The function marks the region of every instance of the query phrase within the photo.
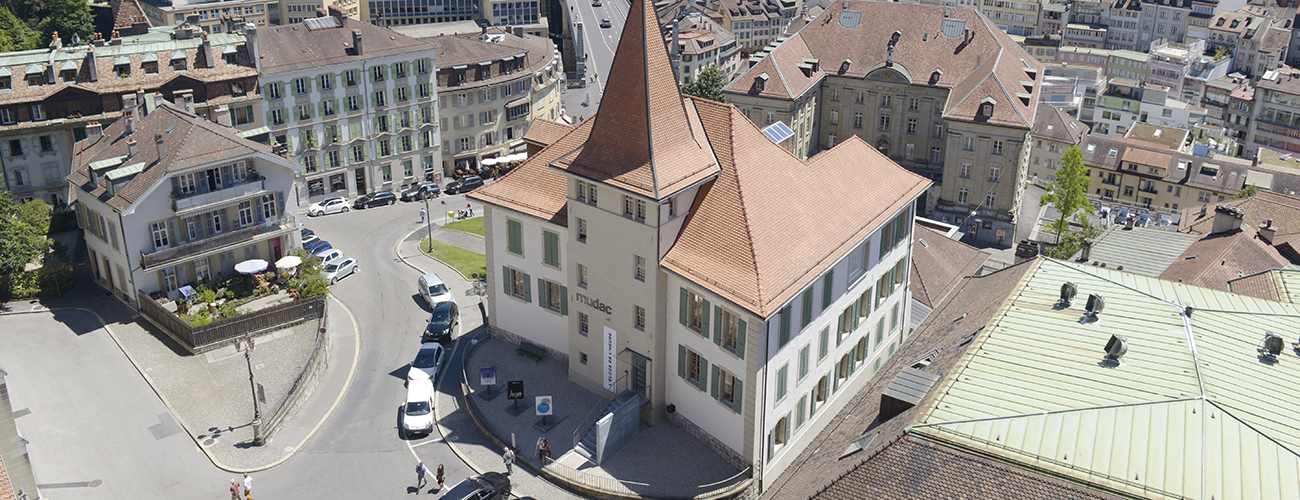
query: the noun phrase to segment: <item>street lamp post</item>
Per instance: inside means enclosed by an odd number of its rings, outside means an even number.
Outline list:
[[[255,343],[251,334],[246,334],[243,340],[236,338],[234,341],[234,345],[237,352],[243,351],[249,371],[250,389],[253,397],[254,413],[254,419],[251,424],[254,433],[253,442],[253,446],[260,446],[264,445],[264,436],[262,435],[261,418],[261,410],[257,393],[257,388],[252,370],[251,361],[251,353],[254,349]],[[241,344],[245,347],[241,350]]]
[[[56,292],[59,298],[62,296],[61,290],[61,286],[59,283],[59,277],[57,272],[54,273],[54,281],[56,285]],[[47,252],[47,265],[53,261],[54,250],[52,246]]]
[[[429,197],[428,193],[424,193],[423,197],[426,207],[425,211],[427,215],[426,220],[426,233],[428,237],[428,248],[431,253],[432,249],[432,241],[431,224],[432,214],[429,208]]]

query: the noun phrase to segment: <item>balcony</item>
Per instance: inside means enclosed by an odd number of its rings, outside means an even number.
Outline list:
[[[1158,191],[1155,186],[1149,186],[1145,187],[1142,187],[1138,189],[1139,191],[1151,194],[1158,194]]]
[[[222,234],[173,247],[157,250],[151,253],[142,252],[142,267],[147,270],[160,266],[193,257],[226,247],[243,244],[253,240],[258,236],[276,232],[286,232],[297,228],[293,218],[288,216],[277,219],[269,219],[257,224]]]
[[[176,199],[175,204],[175,212],[179,215],[183,215],[229,201],[250,196],[265,191],[265,180],[259,179],[227,188],[200,194],[196,194]]]

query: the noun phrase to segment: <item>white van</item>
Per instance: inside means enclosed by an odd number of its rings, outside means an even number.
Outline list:
[[[419,277],[418,290],[420,294],[431,309],[439,303],[452,301],[453,297],[449,289],[436,273],[429,273]]]
[[[403,430],[408,434],[430,434],[433,428],[433,382],[428,379],[418,379],[408,381],[408,391],[402,417]]]

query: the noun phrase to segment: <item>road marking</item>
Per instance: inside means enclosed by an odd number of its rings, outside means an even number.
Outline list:
[[[434,439],[422,442],[418,444],[412,445],[408,446],[413,449],[413,448],[425,445],[427,444],[443,442],[443,438],[439,437]]]

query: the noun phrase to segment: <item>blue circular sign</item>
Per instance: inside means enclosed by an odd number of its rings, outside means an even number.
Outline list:
[[[542,413],[549,413],[551,408],[549,404],[544,402],[543,403],[539,403],[537,407],[538,411]]]

